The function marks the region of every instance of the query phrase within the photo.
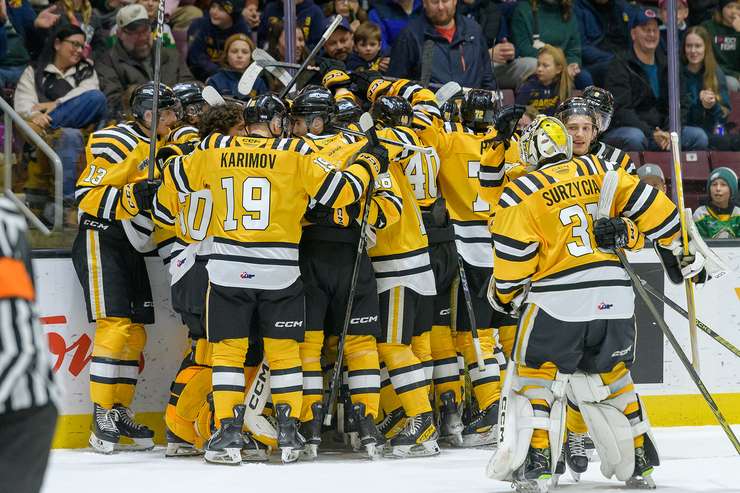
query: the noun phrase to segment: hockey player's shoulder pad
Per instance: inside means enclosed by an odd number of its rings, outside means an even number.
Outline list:
[[[449,134],[452,133],[464,133],[473,134],[472,130],[469,129],[460,123],[456,122],[445,122],[442,127],[444,132]]]
[[[523,201],[528,196],[541,190],[549,184],[556,182],[553,178],[539,171],[535,171],[520,176],[507,184],[499,200],[498,207],[505,208],[517,205]]]
[[[118,124],[94,132],[90,137],[88,145],[91,153],[94,158],[101,158],[112,164],[123,162],[126,158],[143,140],[143,138],[126,125]]]
[[[233,143],[234,138],[227,135],[222,134],[218,132],[215,132],[210,134],[202,140],[198,146],[198,149],[203,150],[222,148],[228,147]]]

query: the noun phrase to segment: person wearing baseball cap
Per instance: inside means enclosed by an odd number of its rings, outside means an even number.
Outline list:
[[[642,182],[667,194],[667,188],[663,171],[658,165],[647,163],[637,169],[637,174],[641,182]]]
[[[701,25],[707,29],[713,42],[714,53],[718,63],[726,75],[728,88],[732,92],[740,92],[740,0],[719,0],[719,4],[711,19],[706,21]]]
[[[188,39],[193,39],[188,50],[187,63],[196,78],[203,81],[218,72],[227,39],[234,34],[250,35],[251,31],[241,13],[244,7],[244,0],[212,0],[207,13],[201,18],[193,22],[188,30]]]
[[[702,237],[714,239],[740,238],[740,207],[735,206],[735,201],[738,191],[738,179],[736,173],[728,167],[720,167],[713,170],[707,181],[707,191],[708,197],[707,204],[697,208],[693,216],[693,220]]]
[[[654,10],[637,7],[630,13],[628,25],[632,46],[626,57],[616,59],[610,64],[605,81],[605,88],[612,93],[617,103],[610,130],[601,139],[609,144],[627,151],[637,151],[650,150],[665,151],[670,148],[670,137],[667,130],[669,110],[668,96],[667,65],[666,55],[658,48],[660,37],[659,25],[660,21]],[[686,126],[685,113],[682,120],[681,142],[685,150],[705,150],[708,145],[708,136],[701,127]],[[680,84],[681,90],[680,98],[682,107],[689,107],[688,92],[684,84]]]

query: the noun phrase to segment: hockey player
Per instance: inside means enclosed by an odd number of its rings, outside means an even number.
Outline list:
[[[590,426],[602,460],[602,471],[634,486],[654,486],[649,474],[659,462],[647,417],[636,395],[629,370],[634,358],[634,297],[628,277],[615,255],[608,250],[617,247],[640,249],[646,237],[654,242],[671,278],[679,282],[683,276],[694,277],[702,266],[692,258],[676,258],[673,253],[682,251],[678,236],[680,229],[677,209],[665,195],[618,169],[618,184],[610,212],[616,218],[595,220],[604,176],[588,165],[589,158],[572,158],[572,142],[563,124],[555,118],[540,116],[526,129],[520,141],[522,161],[537,169],[507,186],[501,196],[494,224],[494,278],[489,291],[490,302],[502,313],[521,313],[505,394],[507,405],[502,410],[503,442],[489,464],[488,475],[496,479],[514,481],[518,491],[546,491],[554,457],[560,456],[565,414],[564,392],[568,382]]]
[[[90,391],[94,412],[90,445],[98,452],[111,453],[121,437],[133,439],[137,448],[153,448],[153,431],[134,421],[130,406],[134,396],[140,357],[146,341],[144,325],[154,323],[153,303],[147,272],[142,253],[154,249],[148,238],[154,226],[147,216],[157,185],[146,181],[147,173],[146,163],[151,138],[157,139],[157,146],[161,145],[177,119],[176,111],[178,103],[172,90],[163,84],[159,88],[159,120],[155,129],[149,129],[155,86],[150,82],[135,88],[130,103],[134,119],[92,133],[86,148],[87,166],[78,179],[75,195],[79,204],[80,228],[72,248],[73,263],[85,296],[88,318],[96,327],[90,372]]]
[[[262,336],[265,357],[271,370],[270,385],[277,422],[278,440],[285,461],[295,460],[304,443],[297,430],[302,401],[302,376],[299,346],[304,334],[304,299],[298,261],[298,245],[301,233],[300,221],[311,195],[326,206],[344,206],[358,200],[368,183],[387,169],[387,156],[383,148],[366,145],[346,170],[339,171],[329,162],[315,155],[303,140],[275,138],[285,130],[287,113],[282,101],[272,95],[262,95],[249,102],[244,110],[249,137],[230,137],[216,133],[204,140],[193,153],[183,158],[181,166],[174,163],[173,173],[179,193],[190,193],[207,188],[211,190],[214,205],[210,231],[214,239],[208,251],[209,288],[207,293],[206,324],[208,339],[212,343],[213,399],[218,429],[206,444],[205,457],[209,462],[241,464],[245,379],[243,369],[250,333]]]
[[[429,335],[432,323],[431,307],[436,293],[426,234],[413,187],[405,173],[411,162],[421,158],[418,151],[391,149],[394,153],[389,168],[391,177],[398,185],[404,205],[400,220],[378,231],[375,245],[368,249],[377,280],[380,308],[381,336],[378,345],[381,361],[381,401],[387,416],[379,427],[387,436],[392,435],[396,424],[401,424],[404,413],[407,417],[404,428],[391,438],[392,454],[397,457],[413,457],[434,455],[439,453],[434,415],[428,396],[431,375],[432,359]],[[411,120],[411,108],[408,102],[397,96],[381,96],[373,102],[371,113],[381,135],[387,139],[420,146],[421,142],[409,127]],[[436,168],[424,172],[436,173]]]
[[[300,433],[307,439],[309,457],[315,457],[320,442],[323,416],[322,399],[324,394],[321,358],[325,338],[336,339],[341,334],[350,292],[350,283],[360,233],[358,221],[362,214],[359,204],[333,209],[312,200],[306,213],[299,253],[301,273],[308,302],[306,309],[306,331],[300,349],[303,371],[303,404]],[[348,369],[347,383],[351,401],[347,414],[352,413],[358,425],[359,440],[371,457],[377,456],[385,440],[375,426],[380,400],[380,370],[376,340],[380,333],[377,288],[374,274],[367,253],[363,254],[344,350],[344,357]],[[318,86],[305,86],[292,102],[291,113],[294,135],[304,137],[311,148],[342,168],[363,145],[351,136],[326,131],[336,109],[334,97],[328,89]],[[394,191],[388,178],[376,182],[368,222],[371,228],[381,229],[398,221],[402,206],[401,198]]]
[[[202,90],[204,86],[201,82],[196,81],[194,82],[182,82],[175,84],[172,88],[181,106],[181,119],[178,125],[172,130],[172,134],[168,140],[175,143],[180,143],[195,139],[198,135],[198,128],[201,115],[207,106],[202,96]]]
[[[598,137],[608,130],[614,110],[614,99],[611,93],[604,89],[594,86],[589,86],[583,92],[582,96],[596,111],[597,117]],[[601,161],[611,165],[610,169],[614,169],[615,166],[620,167],[630,174],[636,174],[636,167],[631,157],[626,153],[620,149],[600,141],[596,137],[592,143],[590,152],[600,158]]]

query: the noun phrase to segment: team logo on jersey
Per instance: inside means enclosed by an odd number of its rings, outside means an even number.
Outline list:
[[[186,259],[181,259],[176,262],[176,265],[178,268],[183,266],[182,265],[188,260]]]
[[[243,272],[240,274],[240,278],[243,279],[253,279],[255,276],[255,274],[251,274],[247,272]]]
[[[611,308],[615,305],[603,302],[602,302],[597,305],[597,309],[601,311],[612,309]]]
[[[328,173],[336,169],[334,165],[328,161],[323,158],[319,157],[318,157],[313,160],[313,163],[317,165],[323,169],[324,171]]]

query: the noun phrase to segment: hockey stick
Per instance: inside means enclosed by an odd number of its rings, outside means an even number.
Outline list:
[[[674,178],[676,185],[676,195],[680,221],[684,255],[689,255],[689,251],[688,230],[684,199],[682,177],[682,172],[680,160],[680,150],[678,136],[677,132],[671,132],[670,136],[671,140],[671,149],[673,160],[674,174]],[[694,288],[693,283],[688,279],[684,281],[687,300],[690,342],[692,357],[692,363],[695,369],[699,372],[699,357]]]
[[[464,268],[464,264],[461,256],[458,253],[458,267],[461,287],[463,291],[470,322],[471,326],[471,332],[472,340],[475,350],[477,361],[477,365],[480,372],[484,372],[486,368],[480,341],[478,334],[476,321],[472,299]]]
[[[150,126],[150,142],[149,157],[148,182],[153,183],[154,179],[157,138],[157,130],[159,118],[158,103],[159,105],[159,92],[161,65],[161,51],[163,39],[163,28],[165,12],[165,0],[159,0],[155,38],[154,51],[154,86],[152,106]]]
[[[205,86],[202,91],[202,96],[204,100],[208,105],[212,107],[217,106],[224,105],[226,102],[221,94],[212,86]]]
[[[427,87],[429,84],[431,77],[435,44],[432,39],[427,39],[424,43],[422,51],[421,62],[421,85]]]
[[[681,315],[688,319],[689,315],[687,311],[668,297],[658,291],[645,280],[638,277],[642,285],[648,293]],[[707,325],[697,318],[696,320],[697,326],[700,329],[713,339],[726,348],[736,356],[740,357],[740,350],[730,342],[725,339],[714,331]]]
[[[410,150],[426,154],[431,154],[435,153],[434,149],[429,147],[418,146],[381,137],[378,137],[378,141],[385,144],[397,146]],[[366,137],[365,133],[348,128],[333,124],[331,124],[331,127],[344,133],[358,137]]]
[[[243,95],[247,95],[251,92],[256,81],[263,69],[257,62],[253,61],[242,74],[237,86],[237,91]]]
[[[691,364],[672,332],[660,314],[647,293],[643,285],[628,260],[624,252],[620,247],[614,251],[631,280],[635,290],[646,306],[664,335],[671,345],[688,372],[690,377],[701,393],[738,454],[740,456],[740,443],[695,369]],[[617,173],[613,171],[608,171],[605,176],[603,182],[597,210],[597,218],[610,217],[611,203],[617,187],[618,177]]]
[[[453,81],[449,81],[441,87],[435,92],[435,100],[437,104],[440,108],[450,99],[461,92],[462,88],[459,83]]]
[[[285,86],[290,83],[291,77],[290,73],[282,67],[296,69],[300,68],[300,64],[293,64],[285,62],[278,62],[267,52],[258,48],[252,52],[252,59],[274,76]],[[278,63],[282,64],[280,66],[274,65]]]
[[[341,22],[342,20],[342,16],[336,15],[324,33],[319,41],[305,59],[288,84],[283,88],[279,94],[279,96],[282,100],[285,97],[296,82],[298,77],[305,71],[308,65],[314,58]]]
[[[324,426],[331,426],[333,410],[342,375],[344,347],[348,331],[360,268],[360,264],[366,244],[366,232],[369,216],[369,212],[374,186],[372,178],[368,186],[363,206],[363,215],[360,227],[360,234],[350,284],[350,288],[342,331],[339,337],[337,355],[329,384],[329,392],[324,403],[325,417],[324,415]],[[360,116],[359,125],[364,134],[372,145],[377,145],[378,141],[372,118],[368,112]]]

